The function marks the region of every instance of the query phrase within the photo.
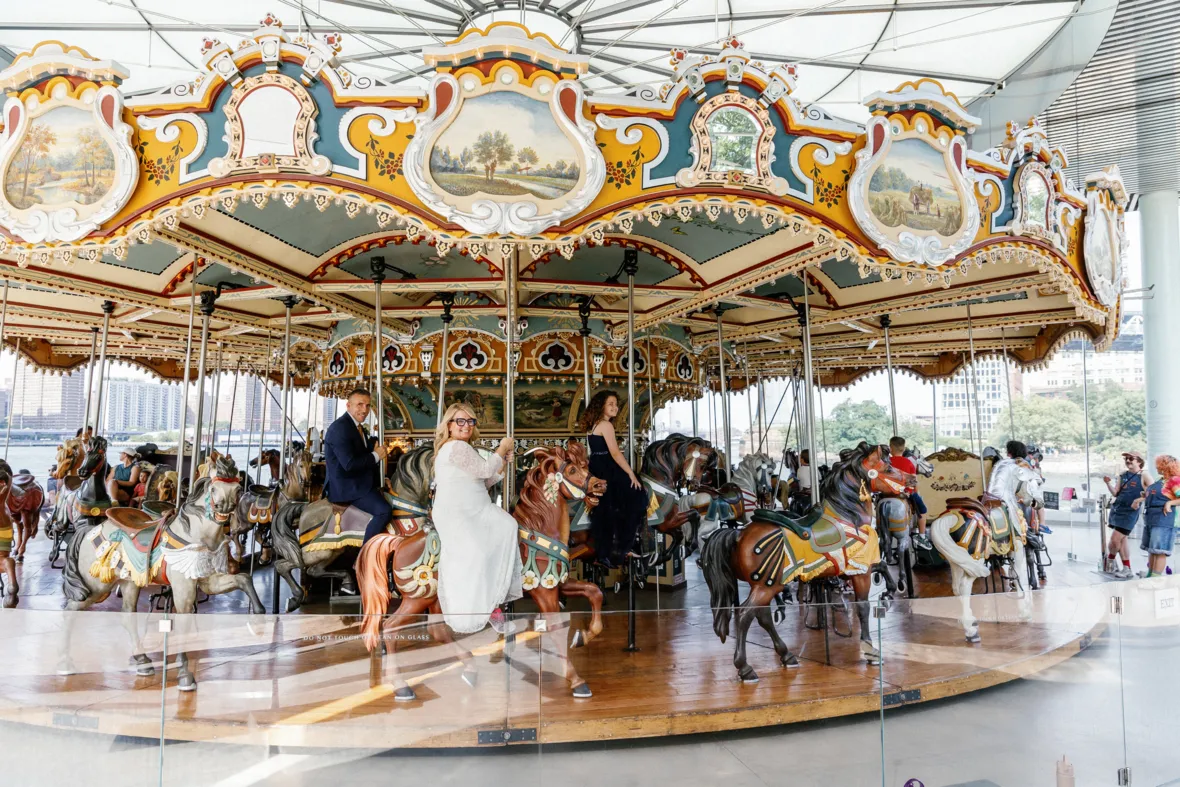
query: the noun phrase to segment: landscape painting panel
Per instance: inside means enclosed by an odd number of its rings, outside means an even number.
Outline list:
[[[579,407],[581,400],[574,401],[577,395],[577,386],[572,384],[533,383],[516,386],[514,391],[516,424],[518,428],[533,430],[550,430],[560,434],[566,432],[569,428],[571,410]]]
[[[103,137],[91,112],[70,106],[56,107],[30,122],[29,129],[9,166],[4,179],[6,199],[17,209],[26,209],[35,205],[48,206],[74,204],[88,205],[99,201],[110,191],[115,179],[115,162],[112,149]]]
[[[949,237],[955,235],[962,226],[962,210],[959,195],[950,177],[942,153],[920,139],[911,138],[895,141],[883,161],[874,173],[869,184],[869,203],[872,214],[886,227],[897,227]]]
[[[504,412],[504,389],[500,384],[484,385],[463,384],[453,389],[448,386],[446,393],[446,407],[458,402],[462,402],[468,405],[477,419],[479,430],[494,432],[503,431],[505,427]]]
[[[510,91],[501,91],[467,99],[455,119],[435,143],[431,152],[430,169],[432,178],[441,189],[454,196],[469,196],[479,193],[506,197],[531,196],[540,199],[557,199],[570,192],[576,185],[580,176],[577,154],[571,142],[559,128],[547,103]]]

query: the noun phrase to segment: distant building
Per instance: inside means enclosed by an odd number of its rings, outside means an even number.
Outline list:
[[[44,374],[31,368],[29,364],[22,362],[19,367],[13,389],[12,415],[14,428],[37,429],[67,429],[73,427],[81,427],[85,405],[85,372],[76,372],[68,375]]]
[[[262,419],[265,401],[266,431],[277,433],[281,427],[281,414],[277,403],[281,400],[281,389],[273,383],[265,387],[259,377],[249,376],[241,379],[234,401],[232,423],[235,432],[257,432]],[[221,399],[223,403],[229,401],[229,394],[232,387],[232,378],[228,377],[222,381]],[[221,412],[218,419],[227,420],[227,412]]]
[[[996,423],[1001,412],[1007,407],[1009,384],[1014,398],[1019,398],[1025,384],[1019,371],[1010,368],[1005,361],[995,358],[979,359],[975,365],[975,375],[973,380],[971,365],[966,365],[948,382],[938,384],[938,430],[940,435],[964,437],[971,435],[988,437]],[[976,386],[978,394],[978,410],[975,403]]]
[[[1093,386],[1111,382],[1126,390],[1143,390],[1145,377],[1143,346],[1143,318],[1141,313],[1123,314],[1119,335],[1107,352],[1097,353],[1088,348],[1088,343],[1074,341],[1067,344],[1041,369],[1027,374],[1026,395],[1063,396],[1071,389],[1082,385],[1083,371],[1083,348],[1086,348],[1085,366],[1089,382]]]
[[[179,385],[121,379],[111,379],[108,385],[104,403],[105,416],[104,429],[109,432],[153,432],[179,429],[181,389]]]

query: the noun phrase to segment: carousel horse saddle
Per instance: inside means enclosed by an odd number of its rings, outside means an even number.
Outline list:
[[[816,552],[823,553],[835,551],[842,547],[846,539],[845,532],[839,524],[824,518],[822,506],[815,506],[800,518],[788,513],[766,509],[756,509],[753,515],[753,520],[777,525],[792,531],[798,537],[809,541]]]
[[[989,519],[989,511],[1003,506],[1003,499],[985,492],[981,499],[962,497],[948,498],[946,503],[948,508],[971,510]]]
[[[115,526],[114,530],[105,532],[103,527],[95,527],[86,536],[94,546],[96,557],[88,572],[102,582],[112,582],[119,578],[131,579],[137,587],[145,587],[163,579],[164,548],[166,540],[166,516],[130,507],[111,507],[106,511],[108,521]]]
[[[107,510],[107,520],[112,522],[127,538],[122,541],[129,544],[138,552],[148,554],[157,546],[162,532],[161,526],[167,517],[163,515],[156,516],[139,508],[125,507],[112,507]]]
[[[278,489],[256,485],[250,487],[250,492],[254,495],[247,513],[247,520],[253,524],[268,524],[276,510],[279,493]]]
[[[12,484],[14,488],[23,491],[27,491],[35,486],[35,476],[27,472],[16,474],[12,479]]]
[[[328,548],[332,545],[341,546],[358,545],[372,517],[369,513],[350,504],[332,503],[322,500],[309,506],[320,506],[327,509],[324,518],[320,519],[318,515],[309,519],[314,523],[304,528],[301,523],[299,540],[305,548],[318,548],[310,546],[313,542],[323,542],[326,546],[321,548]]]

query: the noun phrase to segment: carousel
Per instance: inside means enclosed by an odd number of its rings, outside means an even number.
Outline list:
[[[1071,181],[1065,154],[1035,121],[1014,120],[998,148],[967,148],[980,120],[938,82],[926,78],[867,96],[868,124],[842,121],[792,96],[806,68],[758,61],[733,37],[711,55],[672,50],[665,84],[598,97],[582,86],[589,60],[516,23],[498,22],[421,51],[428,91],[351,73],[339,61],[347,36],[294,34],[271,14],[241,40],[204,39],[201,77],[150,93],[124,94],[118,52],[87,52],[57,40],[41,43],[0,73],[6,99],[0,126],[0,344],[44,374],[87,370],[86,437],[62,447],[62,493],[44,519],[67,610],[120,608],[134,613],[141,590],[162,596],[182,643],[174,678],[155,632],[129,627],[135,675],[115,681],[146,696],[100,710],[102,731],[146,736],[162,678],[181,704],[166,721],[168,738],[324,746],[470,746],[491,742],[563,742],[715,731],[838,716],[957,695],[1033,673],[1079,653],[1101,626],[1101,616],[1068,615],[1033,591],[1046,578],[1047,550],[1035,527],[1044,483],[1033,464],[953,450],[918,459],[918,477],[894,469],[883,445],[825,446],[826,474],[808,489],[792,482],[799,448],[818,458],[816,393],[880,373],[900,374],[936,383],[967,373],[985,356],[1033,369],[1072,338],[1108,348],[1119,325],[1127,195],[1116,166]],[[512,438],[519,461],[494,494],[519,523],[523,572],[514,633],[459,639],[433,617],[445,550],[430,521],[433,435],[447,406],[459,401],[473,410],[487,448]],[[392,450],[384,475],[394,517],[386,532],[363,544],[365,520],[319,496],[319,439],[294,431],[290,392],[302,388],[335,400],[360,387],[373,396],[372,436]],[[124,504],[107,491],[102,384],[112,362],[128,363],[195,395],[194,417],[181,407],[181,447],[159,449],[143,493]],[[579,419],[596,391],[617,393],[619,443],[645,484],[647,523],[627,566],[603,568],[585,529],[604,484],[590,474]],[[81,632],[98,612],[77,616],[43,657],[64,688],[6,717],[42,724],[125,667],[126,636],[89,649]],[[244,453],[206,422],[207,403],[238,396],[222,379],[261,378],[279,386],[284,437],[273,447],[250,430]],[[718,440],[685,433],[652,440],[653,415],[670,402],[698,400],[719,393]],[[236,708],[232,684],[256,668],[277,684],[336,669],[335,685]],[[765,385],[789,379],[795,444],[787,457],[765,454],[775,408]],[[5,543],[5,607],[20,604],[15,560],[37,532],[35,521]],[[0,465],[0,488],[15,522],[33,480]],[[917,553],[909,491],[927,499],[933,548]],[[250,668],[233,657],[264,641],[294,655]],[[916,666],[898,654],[922,645],[970,655]],[[742,416],[727,404],[736,390],[758,403]],[[697,668],[670,670],[685,647]],[[307,653],[299,644],[311,635],[331,643]],[[216,668],[197,667],[210,654],[230,655]],[[269,488],[251,467],[274,466]]]

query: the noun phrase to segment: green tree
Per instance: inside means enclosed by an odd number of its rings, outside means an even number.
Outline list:
[[[515,151],[507,134],[502,131],[484,131],[477,139],[474,149],[474,158],[484,166],[486,179],[492,182],[497,167],[512,160]]]
[[[996,425],[990,438],[992,445],[1001,446],[1012,438],[1028,443],[1034,443],[1039,447],[1062,449],[1077,447],[1084,442],[1084,421],[1081,408],[1068,399],[1053,399],[1045,397],[1034,396],[1026,399],[1018,399],[1013,402],[1013,419],[1009,418],[1008,408],[1004,408],[997,416]],[[1011,420],[1015,422],[1015,437],[1011,433],[1009,427]]]
[[[525,147],[520,150],[518,154],[517,159],[521,166],[521,170],[526,173],[530,170],[532,166],[538,163],[539,159],[538,155],[532,147]]]

